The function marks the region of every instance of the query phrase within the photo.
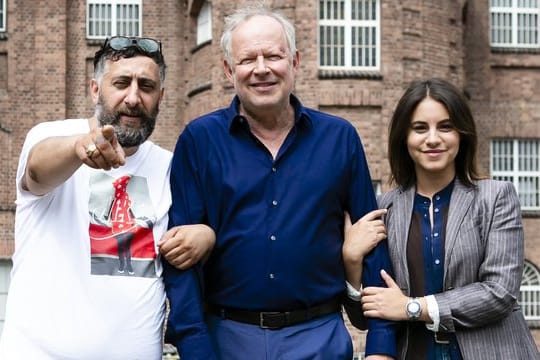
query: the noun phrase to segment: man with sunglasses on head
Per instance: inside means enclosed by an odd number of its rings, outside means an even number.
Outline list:
[[[164,91],[165,65],[160,42],[151,38],[111,37],[94,57],[94,77],[89,84],[96,114],[88,119],[72,119],[40,123],[30,130],[23,145],[17,173],[17,206],[15,224],[15,248],[12,277],[7,304],[6,320],[0,344],[0,359],[66,359],[123,359],[157,360],[162,358],[162,339],[165,308],[165,292],[161,276],[162,268],[157,255],[157,244],[167,229],[170,203],[169,174],[171,153],[147,140],[153,131]],[[214,359],[201,312],[195,309],[184,315],[189,326],[181,341],[179,350],[183,360],[196,359]],[[213,231],[203,224],[182,228],[183,237],[213,245]],[[196,271],[188,269],[184,286],[193,287],[193,294],[199,294]],[[185,352],[182,340],[189,344]]]

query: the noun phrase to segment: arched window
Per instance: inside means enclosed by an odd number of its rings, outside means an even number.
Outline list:
[[[209,1],[204,1],[197,18],[197,45],[201,44],[212,39],[211,5]]]
[[[520,289],[520,294],[519,301],[524,315],[527,320],[540,320],[540,272],[535,265],[525,260],[523,272],[523,277]]]

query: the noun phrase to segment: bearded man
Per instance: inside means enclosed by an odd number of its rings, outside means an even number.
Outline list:
[[[167,229],[170,203],[169,174],[171,153],[148,140],[154,128],[164,91],[165,65],[160,42],[150,38],[116,36],[108,39],[94,57],[94,77],[89,85],[96,110],[91,119],[72,119],[40,123],[30,130],[23,145],[16,178],[17,187],[14,264],[6,309],[6,320],[0,344],[0,359],[89,359],[144,359],[157,360],[162,358],[162,339],[165,307],[165,294],[157,244]],[[193,312],[190,332],[185,334],[185,341],[197,345],[192,352],[180,350],[183,359],[213,359],[201,312]],[[214,235],[196,224],[183,232],[202,238]],[[185,285],[198,288],[197,276],[187,277]]]

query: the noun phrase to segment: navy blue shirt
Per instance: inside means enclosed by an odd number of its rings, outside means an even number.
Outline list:
[[[239,101],[236,97],[229,108],[219,110],[192,121],[180,135],[174,154],[171,171],[171,184],[173,203],[170,213],[170,226],[203,223],[213,228],[217,235],[216,245],[204,268],[205,300],[212,304],[227,307],[264,311],[286,311],[304,308],[327,301],[345,293],[345,275],[341,252],[343,241],[344,212],[349,211],[353,222],[377,206],[363,148],[355,128],[346,120],[305,107],[292,95],[291,102],[295,109],[295,123],[280,149],[275,159],[264,145],[251,133],[248,123],[238,112]],[[387,244],[383,241],[364,261],[363,286],[385,286],[379,274],[381,268],[391,272]],[[370,320],[372,330],[368,336],[368,348],[387,354],[395,354],[395,349],[393,324],[379,320]],[[167,291],[173,308],[178,304],[182,308],[182,302],[188,295],[179,291]],[[166,283],[182,281],[180,272],[165,272]]]
[[[420,194],[415,194],[412,220],[409,235],[407,255],[408,259],[409,276],[411,285],[411,296],[420,297],[439,293],[443,291],[444,279],[445,247],[445,239],[446,225],[451,196],[455,182],[451,183],[433,196],[433,200]],[[435,342],[434,333],[426,328],[423,322],[410,323],[409,344],[407,355],[407,360],[413,360],[440,359],[439,352],[444,351],[448,352],[449,359],[456,360],[461,360],[456,340],[453,334],[446,335],[450,338],[450,345],[440,345]],[[433,217],[430,219],[430,206],[433,206]],[[423,254],[419,258],[418,254]],[[444,350],[446,346],[450,347]]]

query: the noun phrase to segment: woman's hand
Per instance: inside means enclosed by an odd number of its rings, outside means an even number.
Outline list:
[[[409,299],[401,290],[392,278],[383,270],[381,270],[381,276],[388,287],[387,288],[377,287],[368,287],[363,289],[361,299],[364,316],[373,318],[377,318],[396,321],[408,320],[406,312],[406,305]],[[423,311],[424,313],[426,308],[424,303]]]
[[[380,217],[387,213],[387,209],[378,209],[368,213],[358,220],[355,224],[351,224],[349,213],[345,213],[344,242],[342,248],[342,255],[344,263],[347,281],[355,288],[359,289],[361,284],[362,264],[364,256],[368,254],[380,241],[386,238],[386,229],[384,224]]]
[[[349,213],[345,213],[345,237],[342,249],[343,260],[347,263],[361,265],[363,258],[382,240],[386,238],[386,229],[381,217],[388,211],[385,209],[377,209],[368,213],[358,220],[355,224],[351,224]]]

